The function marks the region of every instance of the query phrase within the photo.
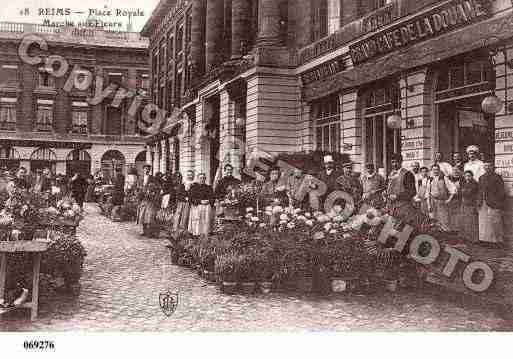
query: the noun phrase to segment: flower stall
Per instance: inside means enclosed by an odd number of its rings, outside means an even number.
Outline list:
[[[272,290],[291,290],[303,292],[342,292],[353,289],[370,290],[380,286],[393,291],[408,279],[416,279],[407,274],[416,271],[416,265],[389,246],[381,244],[376,239],[389,215],[373,207],[363,214],[347,217],[340,206],[336,206],[328,213],[304,211],[298,208],[284,207],[276,203],[258,210],[254,207],[247,207],[245,215],[240,217],[238,221],[231,221],[218,228],[214,235],[207,237],[195,237],[185,233],[171,240],[170,248],[173,263],[192,268],[209,280],[217,282],[225,293],[241,292],[249,294],[257,291],[268,293]]]
[[[32,319],[37,315],[37,307],[39,283],[41,283],[41,292],[46,293],[58,289],[64,289],[68,292],[78,295],[79,283],[86,251],[75,235],[76,229],[82,217],[80,208],[70,198],[65,196],[59,200],[53,199],[49,193],[38,193],[14,187],[0,193],[0,250],[2,254],[1,277],[0,313],[20,307],[32,309]]]

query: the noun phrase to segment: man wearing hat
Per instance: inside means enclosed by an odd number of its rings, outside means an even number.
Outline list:
[[[318,198],[318,203],[321,208],[324,203],[325,198],[332,192],[338,188],[337,180],[340,176],[340,172],[337,171],[335,165],[332,155],[326,155],[323,160],[324,164],[324,169],[319,173],[318,178],[321,181],[327,186],[326,193]],[[312,189],[317,189],[317,184],[313,183],[311,185]]]
[[[480,177],[484,174],[484,166],[482,161],[478,157],[479,149],[476,145],[472,145],[467,147],[466,151],[469,159],[467,163],[465,163],[464,167],[464,171],[470,171],[473,173],[475,181],[479,181]]]
[[[387,198],[387,206],[391,212],[392,216],[402,220],[405,222],[410,223],[414,221],[416,217],[416,211],[412,204],[412,200],[416,195],[415,177],[412,172],[402,167],[402,158],[401,154],[394,154],[391,161],[392,169],[389,177],[386,194]]]
[[[122,173],[122,167],[115,167],[115,174],[112,179],[112,183],[114,187],[113,190],[112,199],[114,207],[112,211],[112,220],[117,221],[121,221],[122,219],[121,209],[124,203],[125,191],[124,193],[125,181],[125,177]]]
[[[434,161],[433,165],[434,164],[438,165],[441,171],[444,175],[444,176],[448,176],[451,175],[452,171],[452,167],[449,163],[444,161],[443,158],[443,153],[439,152],[436,152],[435,154]]]
[[[362,198],[363,204],[361,208],[361,211],[368,209],[370,207],[380,208],[383,207],[382,195],[382,191],[386,189],[385,179],[378,173],[375,171],[375,167],[373,163],[367,163],[365,166],[365,173],[361,177],[362,192],[363,192]]]
[[[353,197],[355,203],[361,202],[362,194],[362,187],[360,182],[353,172],[353,165],[350,161],[343,164],[342,175],[337,178],[337,182],[339,189],[349,194]]]

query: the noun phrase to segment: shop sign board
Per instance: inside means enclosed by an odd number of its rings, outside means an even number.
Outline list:
[[[509,128],[507,129],[496,130],[495,132],[495,139],[496,141],[513,140],[513,128]]]
[[[500,168],[513,168],[513,155],[504,155],[497,154],[495,158],[495,167]]]
[[[344,60],[344,56],[340,56],[335,59],[331,61],[322,64],[306,72],[301,75],[301,79],[303,84],[308,84],[313,82],[322,80],[331,76],[346,69],[345,61]]]
[[[418,159],[422,158],[422,154],[421,151],[415,150],[413,151],[408,151],[402,152],[403,159],[406,161],[411,160]]]
[[[401,148],[404,149],[420,149],[424,148],[424,143],[423,139],[418,139],[414,140],[402,140]]]
[[[382,56],[400,49],[447,33],[483,19],[490,16],[489,2],[486,0],[453,0],[455,1],[446,2],[426,12],[398,24],[360,41],[354,44],[349,47],[352,60],[355,66],[363,63],[371,59]]]

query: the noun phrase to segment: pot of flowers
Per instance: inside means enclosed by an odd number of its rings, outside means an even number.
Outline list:
[[[221,288],[222,292],[226,294],[236,294],[238,287],[237,276],[237,272],[238,264],[239,260],[237,255],[233,253],[228,253],[220,255],[216,258],[215,263],[215,273],[220,280]]]
[[[264,294],[268,294],[272,291],[273,285],[273,280],[275,276],[276,267],[273,258],[272,253],[266,251],[258,254],[255,265],[256,276],[258,280],[260,292]]]
[[[331,285],[331,291],[334,293],[339,293],[348,291],[354,288],[359,277],[355,274],[354,267],[354,261],[351,256],[352,254],[348,246],[343,243],[335,243],[330,253]]]
[[[298,291],[304,293],[311,293],[314,287],[313,272],[313,265],[310,251],[306,245],[298,243],[293,247],[288,249],[283,257],[281,265],[281,277],[285,279],[285,287],[289,289]]]

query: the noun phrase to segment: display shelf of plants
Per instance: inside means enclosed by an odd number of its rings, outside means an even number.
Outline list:
[[[76,236],[75,230],[82,218],[80,209],[68,196],[56,202],[49,194],[42,194],[24,190],[16,189],[7,192],[0,192],[0,241],[3,251],[10,252],[9,248],[17,249],[23,248],[22,243],[33,247],[42,242],[47,250],[42,254],[40,292],[44,294],[57,289],[64,289],[73,294],[78,294],[80,280],[86,251]],[[17,251],[9,254],[8,271],[12,276],[7,278],[7,282],[13,284],[7,287],[6,298],[12,297],[9,292],[20,290],[20,288],[31,289],[32,259],[29,252]]]
[[[245,208],[246,214],[237,221],[230,221],[217,228],[214,234],[207,237],[197,237],[182,233],[170,239],[171,262],[194,269],[208,280],[217,283],[225,293],[268,293],[272,291],[288,291],[333,293],[354,290],[372,290],[379,287],[394,291],[400,286],[413,285],[417,282],[417,264],[392,248],[391,244],[382,244],[376,240],[389,214],[373,208],[364,213],[345,218],[341,206],[335,206],[329,213],[309,212],[296,208],[271,205],[257,211],[254,206]]]

